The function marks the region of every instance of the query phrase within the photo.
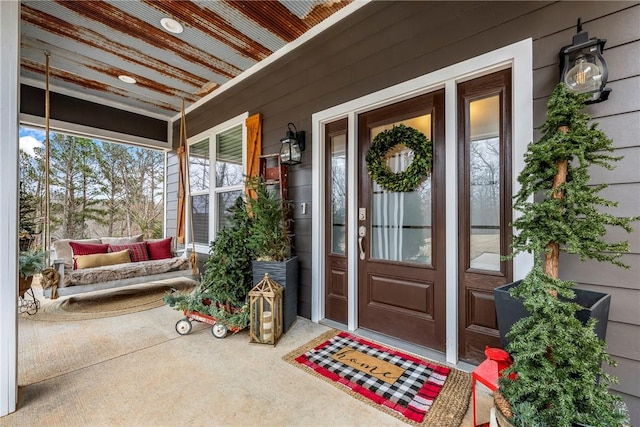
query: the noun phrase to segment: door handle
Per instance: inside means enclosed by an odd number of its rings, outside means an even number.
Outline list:
[[[365,254],[362,243],[364,239],[366,234],[366,230],[365,226],[360,226],[358,230],[358,242],[360,254],[359,253],[360,260],[364,260],[365,258]]]
[[[358,238],[358,241],[360,253],[360,260],[364,260],[365,259],[365,255],[362,244],[364,237],[362,237],[362,236]]]

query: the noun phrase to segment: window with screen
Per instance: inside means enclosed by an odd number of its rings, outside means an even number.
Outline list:
[[[192,220],[190,226],[193,230],[193,239],[199,252],[207,252],[218,231],[227,225],[229,215],[228,208],[234,204],[237,198],[243,196],[245,167],[244,162],[244,119],[238,119],[236,123],[215,128],[189,143],[189,175],[191,196],[190,201]]]

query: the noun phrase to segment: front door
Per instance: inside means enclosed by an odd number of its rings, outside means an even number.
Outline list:
[[[358,326],[441,351],[445,351],[445,220],[444,155],[445,151],[444,130],[444,89],[361,114],[358,119],[359,175],[358,202]],[[416,190],[405,192],[393,192],[382,189],[367,174],[365,158],[371,142],[377,134],[398,124],[402,124],[417,129],[433,142],[433,167],[430,175]],[[387,156],[387,165],[395,172],[405,170],[411,162],[412,151],[398,141],[399,145],[390,150]]]

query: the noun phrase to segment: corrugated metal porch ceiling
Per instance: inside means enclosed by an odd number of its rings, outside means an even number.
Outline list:
[[[52,91],[168,120],[179,112],[182,98],[188,106],[299,37],[307,31],[351,2],[352,0],[210,1],[160,1],[154,0],[102,1],[38,1],[22,0],[21,5],[21,83],[43,88],[45,84],[45,51],[50,53],[50,85]],[[184,31],[180,34],[173,34],[161,28],[160,19],[172,17],[183,25]],[[127,84],[117,78],[123,74],[136,78],[137,84]]]

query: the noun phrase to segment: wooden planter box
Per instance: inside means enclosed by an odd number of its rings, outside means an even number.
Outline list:
[[[513,298],[509,293],[509,290],[517,286],[521,281],[517,281],[494,289],[495,304],[501,345],[504,350],[510,341],[505,337],[515,322],[529,315],[521,300]],[[584,325],[592,317],[597,319],[597,323],[595,327],[595,332],[600,340],[605,340],[611,295],[603,293],[579,289],[574,289],[576,296],[574,301],[584,308],[576,312],[576,316]]]
[[[264,277],[265,273],[268,273],[270,278],[283,286],[283,333],[286,333],[297,318],[297,306],[299,281],[298,264],[298,257],[295,256],[285,261],[280,262],[260,261],[252,261],[253,275],[253,286],[257,285]]]

